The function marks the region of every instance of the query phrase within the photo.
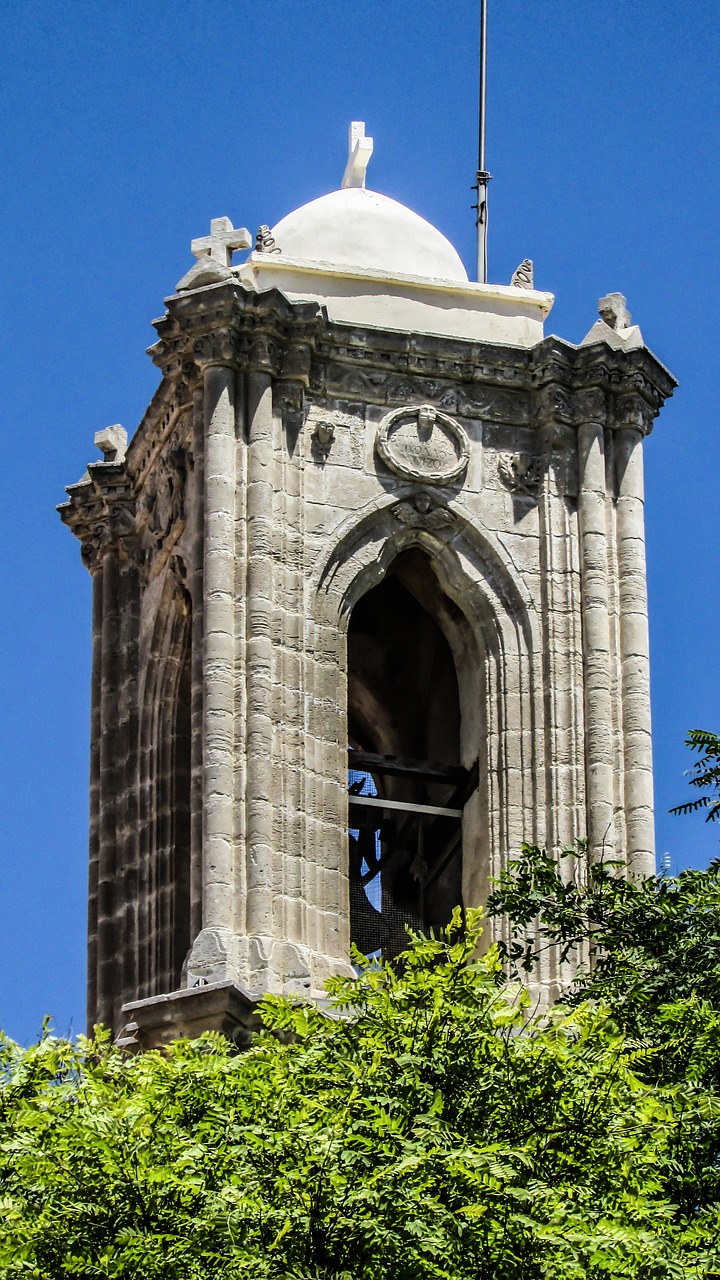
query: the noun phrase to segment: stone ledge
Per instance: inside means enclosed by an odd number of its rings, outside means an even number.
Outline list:
[[[124,1025],[116,1041],[117,1046],[134,1053],[164,1047],[180,1038],[196,1038],[206,1031],[222,1032],[239,1050],[249,1047],[252,1035],[262,1027],[256,1001],[237,984],[231,981],[221,981],[128,1003],[122,1006]]]

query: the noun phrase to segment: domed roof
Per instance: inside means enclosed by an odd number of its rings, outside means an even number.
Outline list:
[[[414,212],[393,199],[362,187],[349,186],[316,199],[287,215],[272,228],[272,234],[283,256],[350,267],[371,273],[379,272],[463,282],[469,279],[460,258],[453,246],[435,227]]]

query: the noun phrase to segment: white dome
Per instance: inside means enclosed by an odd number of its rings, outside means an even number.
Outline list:
[[[460,258],[451,243],[430,223],[395,200],[364,188],[348,187],[328,194],[310,202],[281,219],[271,232],[284,257],[351,267],[365,271],[466,282],[468,278]]]

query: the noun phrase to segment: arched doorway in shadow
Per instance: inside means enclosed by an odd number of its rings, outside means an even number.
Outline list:
[[[351,939],[363,953],[392,957],[407,945],[406,925],[423,930],[444,926],[462,899],[462,808],[478,780],[461,766],[461,708],[455,662],[444,630],[461,611],[441,590],[428,557],[416,546],[397,555],[380,584],[368,591],[354,606],[348,629],[349,859]]]

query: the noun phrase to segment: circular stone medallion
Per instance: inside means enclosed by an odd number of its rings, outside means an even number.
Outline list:
[[[403,478],[444,485],[464,476],[469,460],[469,440],[463,428],[448,415],[429,405],[398,408],[383,419],[378,430],[376,446],[378,454],[388,468]]]

